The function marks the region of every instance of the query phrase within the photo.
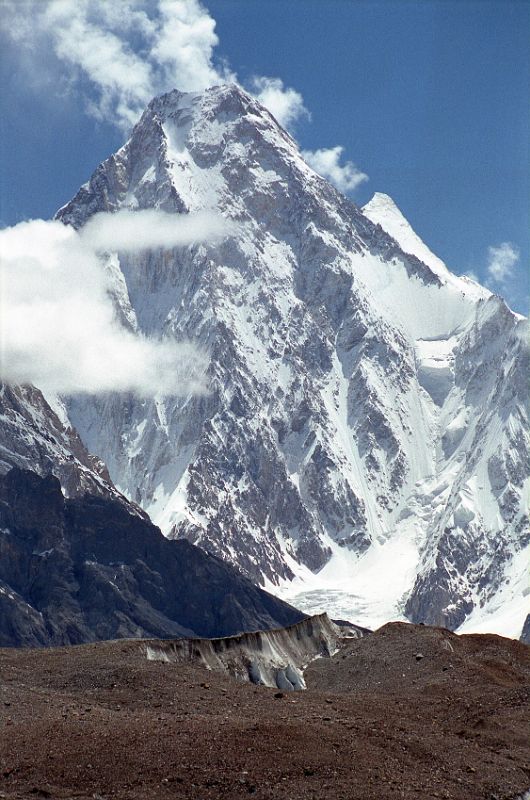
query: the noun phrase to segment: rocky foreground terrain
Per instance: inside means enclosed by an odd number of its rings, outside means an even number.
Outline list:
[[[222,672],[208,671],[197,665],[148,660],[146,642],[130,640],[54,649],[0,650],[1,698],[0,797],[12,800],[26,798],[194,798],[202,800],[217,798],[322,798],[366,800],[448,798],[456,800],[516,800],[530,787],[529,701],[530,697],[530,647],[517,642],[490,635],[457,636],[444,629],[393,623],[368,636],[347,641],[332,658],[315,660],[304,673],[309,690],[289,693],[235,681]]]

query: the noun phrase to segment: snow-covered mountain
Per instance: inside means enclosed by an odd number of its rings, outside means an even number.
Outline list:
[[[245,573],[309,611],[325,610],[370,626],[404,615],[416,621],[490,628],[518,636],[525,616],[523,593],[530,535],[526,514],[529,454],[526,323],[500,299],[471,281],[451,274],[417,237],[389,198],[379,194],[362,211],[306,165],[296,144],[259,102],[232,84],[189,95],[174,91],[152,101],[125,146],[99,166],[90,180],[57,215],[65,223],[80,227],[97,211],[156,207],[179,214],[212,208],[238,223],[238,232],[220,244],[105,256],[114,279],[116,305],[123,321],[138,331],[193,341],[210,354],[209,394],[150,400],[115,395],[68,399],[68,415],[88,449],[103,457],[118,488],[143,506],[169,537],[185,537],[242,568]]]

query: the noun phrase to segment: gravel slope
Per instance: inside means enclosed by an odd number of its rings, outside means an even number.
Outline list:
[[[498,637],[457,637],[440,629],[393,624],[350,644],[332,659],[314,663],[305,673],[310,690],[293,695],[237,682],[199,667],[146,661],[144,643],[133,640],[45,650],[0,650],[1,697],[0,796],[4,798],[196,798],[315,798],[368,800],[446,798],[454,800],[512,800],[530,786],[529,696],[530,647]],[[447,651],[442,641],[450,641],[454,651]]]

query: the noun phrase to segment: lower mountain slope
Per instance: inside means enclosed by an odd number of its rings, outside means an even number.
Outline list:
[[[52,476],[42,477],[29,471],[14,468],[0,479],[0,646],[76,644],[98,640],[132,637],[226,636],[244,631],[286,626],[304,619],[302,613],[255,586],[232,567],[185,541],[169,541],[147,519],[128,509],[123,501],[94,495],[65,499],[58,479]]]

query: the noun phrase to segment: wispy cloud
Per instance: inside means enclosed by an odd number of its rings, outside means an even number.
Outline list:
[[[513,244],[509,242],[503,242],[498,245],[488,247],[487,277],[490,283],[500,286],[504,286],[509,279],[513,276],[515,268],[519,262],[520,256],[519,249]]]
[[[346,192],[353,191],[362,183],[368,180],[368,176],[357,168],[355,164],[350,161],[340,164],[344,148],[340,146],[334,146],[336,147],[319,149],[312,151],[305,150],[301,153],[307,162],[317,173],[331,182],[341,191]]]
[[[228,64],[215,56],[219,40],[215,30],[215,21],[199,0],[41,0],[37,3],[20,0],[3,0],[0,24],[4,34],[15,40],[34,74],[55,70],[56,84],[64,91],[65,83],[85,97],[87,113],[128,132],[152,97],[175,88],[184,91],[198,90],[229,81],[238,82],[238,77]],[[311,119],[302,96],[296,89],[285,85],[279,77],[255,76],[249,82],[248,89],[273,114],[280,124],[291,132],[302,119]],[[343,191],[351,192],[368,177],[350,161],[340,164],[343,147],[304,152],[304,156],[313,168]]]
[[[175,88],[184,91],[201,90],[210,86],[231,81],[237,82],[237,76],[224,62],[215,59],[214,52],[219,42],[215,29],[216,22],[198,0],[42,0],[38,3],[25,3],[18,0],[5,0],[2,26],[5,33],[29,50],[42,53],[42,48],[35,48],[36,42],[49,41],[59,73],[61,63],[71,70],[70,80],[86,95],[87,112],[128,132],[152,97]],[[294,123],[305,111],[301,95],[293,89],[284,86],[280,78],[260,78],[253,80],[255,91],[283,125]],[[48,59],[47,69],[54,68]]]
[[[155,3],[138,0],[43,0],[37,3],[25,3],[18,0],[6,0],[2,18],[4,31],[23,46],[41,53],[43,49],[34,47],[36,42],[48,41],[57,61],[56,70],[61,63],[71,69],[70,80],[78,85],[86,97],[88,113],[127,130],[136,122],[145,106],[153,96],[176,86],[185,91],[204,88],[234,77],[229,71],[213,65],[213,51],[219,41],[215,33],[215,22],[197,0],[159,0]],[[90,90],[86,91],[86,80],[90,83]],[[47,69],[54,68],[48,59]]]
[[[79,232],[80,239],[84,245],[96,251],[118,250],[122,252],[131,252],[154,248],[170,248],[187,245],[197,241],[216,242],[236,231],[235,224],[211,211],[202,211],[190,215],[172,214],[159,210],[150,209],[133,211],[126,208],[112,214],[103,212],[93,215]]]
[[[154,211],[124,212],[113,214],[97,214],[80,233],[58,221],[32,220],[0,231],[1,274],[2,288],[0,315],[0,377],[10,383],[34,383],[45,391],[70,393],[85,392],[130,391],[142,395],[195,393],[205,391],[206,357],[191,344],[148,338],[122,325],[117,318],[111,294],[110,277],[97,251],[138,250],[147,247],[173,247],[216,238],[227,232],[224,221],[211,215],[181,216]]]
[[[157,80],[166,88],[178,87],[182,90],[201,89],[223,82],[236,80],[236,76],[225,63],[214,63],[214,50],[219,42],[215,29],[216,23],[207,10],[196,0],[158,0],[158,14],[154,14],[150,23],[154,24],[156,31],[151,49],[149,54]]]
[[[302,95],[293,88],[285,87],[281,78],[253,77],[251,85],[255,96],[273,115],[280,124],[287,129],[292,129],[296,122],[302,118],[310,119],[310,115],[304,104]]]

